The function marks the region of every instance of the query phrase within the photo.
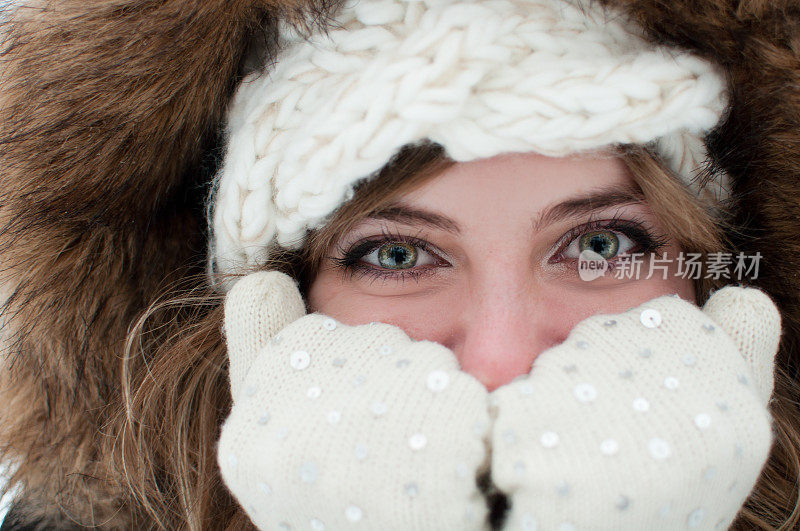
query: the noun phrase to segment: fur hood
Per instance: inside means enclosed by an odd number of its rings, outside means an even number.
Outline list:
[[[204,201],[219,158],[221,119],[237,82],[246,71],[254,43],[271,55],[276,43],[276,21],[283,18],[304,25],[324,24],[333,3],[329,0],[29,0],[26,7],[8,10],[0,73],[0,257],[5,304],[2,311],[4,352],[0,389],[0,450],[4,459],[20,464],[16,479],[26,486],[25,508],[29,517],[58,525],[67,519],[90,525],[128,527],[135,510],[104,454],[112,412],[120,401],[120,361],[127,332],[141,312],[165,293],[185,293],[202,283],[207,240]],[[708,139],[715,162],[731,176],[737,208],[735,222],[728,235],[738,252],[763,255],[756,285],[766,291],[782,309],[784,328],[780,364],[795,372],[800,362],[800,45],[800,7],[795,0],[601,0],[624,11],[646,29],[651,40],[688,49],[723,66],[733,87],[727,120]]]

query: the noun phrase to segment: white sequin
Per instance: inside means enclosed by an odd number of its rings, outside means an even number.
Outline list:
[[[408,439],[408,443],[411,449],[417,451],[423,449],[427,444],[427,439],[424,434],[418,433],[413,435]]]
[[[679,380],[677,378],[670,376],[669,376],[664,379],[664,383],[663,383],[666,388],[670,390],[674,390],[678,388],[679,384]]]
[[[559,525],[558,531],[576,531],[576,527],[572,523],[568,522],[564,522]]]
[[[301,465],[300,470],[300,476],[301,480],[305,483],[313,483],[317,480],[318,476],[318,470],[316,464],[313,462],[306,462]]]
[[[682,358],[682,362],[687,366],[691,366],[695,365],[696,361],[696,357],[690,354],[685,354]]]
[[[646,412],[649,410],[650,406],[649,402],[643,397],[638,397],[632,401],[632,406],[635,411],[642,412]]]
[[[703,476],[705,480],[710,481],[714,479],[717,475],[717,469],[713,466],[706,468],[703,473]]]
[[[710,426],[711,422],[711,418],[708,414],[702,413],[697,415],[696,415],[694,419],[694,423],[697,428],[702,430],[706,429]]]
[[[552,431],[547,431],[542,434],[540,441],[541,445],[546,448],[552,448],[558,445],[560,439],[557,433]]]
[[[524,513],[521,517],[520,522],[520,526],[522,531],[538,531],[538,522],[532,514],[528,513]]]
[[[522,382],[519,387],[519,392],[524,395],[531,395],[534,393],[534,389],[533,385],[529,382],[525,381],[527,382]]]
[[[323,320],[322,326],[328,330],[333,330],[337,327],[336,321],[330,318]]]
[[[335,410],[332,410],[328,412],[327,417],[326,417],[328,422],[332,424],[336,424],[340,421],[341,417],[341,413],[340,412]]]
[[[605,322],[604,321],[604,326],[607,327],[612,327],[616,325],[617,323],[617,321],[612,319]]]
[[[254,386],[248,386],[245,390],[244,394],[248,397],[251,397],[256,394],[257,390],[258,389]]]
[[[517,441],[516,435],[514,431],[510,429],[508,429],[503,433],[503,437],[504,441],[508,444],[513,444]]]
[[[354,387],[358,387],[362,385],[366,380],[366,377],[363,375],[358,375],[354,377],[352,382]]]
[[[646,348],[639,351],[639,356],[643,358],[647,358],[651,357],[652,353],[652,349]]]
[[[619,449],[619,445],[617,441],[613,439],[607,439],[602,441],[600,445],[600,449],[601,453],[607,456],[612,456],[618,453]]]
[[[361,520],[363,516],[363,512],[359,507],[354,505],[349,505],[345,511],[345,515],[348,520],[352,522],[357,522]]]
[[[596,388],[592,385],[587,383],[576,385],[573,391],[574,395],[580,402],[585,403],[589,403],[594,401],[597,397],[597,392]]]
[[[321,388],[317,386],[313,386],[308,388],[307,393],[308,398],[315,399],[320,397],[322,392]]]
[[[706,332],[713,332],[715,328],[713,325],[709,324],[703,324],[702,327]]]
[[[660,325],[662,320],[661,315],[657,310],[653,309],[646,309],[641,312],[640,317],[640,321],[645,327],[650,328],[655,328]]]
[[[388,408],[386,404],[382,402],[374,402],[371,406],[372,413],[376,416],[382,416],[387,412]]]
[[[428,389],[434,392],[441,392],[448,386],[449,382],[449,375],[445,372],[441,370],[435,370],[430,372],[427,376],[426,382]]]
[[[267,495],[271,495],[272,491],[268,484],[262,482],[258,482],[257,486],[263,493]]]
[[[234,454],[229,454],[228,457],[228,462],[231,467],[236,467],[238,464],[238,459],[236,455]]]
[[[744,452],[744,448],[741,443],[737,442],[734,448],[734,452],[736,457],[742,457]]]
[[[357,444],[354,449],[354,456],[359,460],[363,460],[367,458],[368,454],[368,450],[366,445],[362,444]]]
[[[657,460],[662,460],[666,459],[671,456],[672,451],[670,445],[665,440],[658,438],[652,438],[648,443],[648,449],[652,457]]]
[[[410,360],[406,359],[401,359],[396,362],[396,366],[399,368],[403,368],[408,366],[410,364]]]
[[[270,419],[271,416],[269,412],[264,412],[257,420],[258,424],[263,425],[267,423]]]
[[[519,476],[523,475],[526,471],[526,467],[525,463],[521,461],[516,461],[513,466],[515,474]]]
[[[456,467],[456,474],[459,478],[463,479],[467,477],[469,470],[469,469],[466,463],[459,463]]]
[[[378,350],[379,354],[383,356],[387,356],[391,354],[393,349],[390,345],[382,345]]]
[[[313,531],[324,531],[325,529],[325,524],[320,520],[316,518],[312,518],[310,524],[311,522],[311,527]]]
[[[687,527],[698,527],[702,522],[705,516],[705,512],[703,508],[698,508],[693,511],[688,515],[687,520]]]
[[[332,361],[333,366],[340,368],[344,366],[346,362],[346,358],[337,358]]]
[[[618,510],[623,511],[627,510],[630,504],[630,499],[624,495],[620,495],[615,504],[615,506]]]
[[[419,488],[417,484],[413,482],[409,483],[407,483],[404,487],[405,494],[412,498],[417,496],[419,493]]]
[[[746,385],[748,384],[748,380],[746,376],[745,375],[740,373],[741,374],[738,374],[737,378],[740,383]]]
[[[579,349],[587,349],[589,346],[588,342],[584,341],[578,341],[576,344]]]
[[[300,350],[292,353],[290,357],[290,363],[293,368],[297,370],[302,370],[306,368],[310,365],[310,355],[305,351]]]
[[[285,439],[288,435],[288,428],[284,426],[277,429],[276,436],[279,439]]]

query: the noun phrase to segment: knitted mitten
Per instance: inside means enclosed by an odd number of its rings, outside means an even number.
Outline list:
[[[496,410],[492,441],[492,480],[511,499],[512,508],[506,529],[541,530],[596,529],[727,529],[755,483],[768,455],[772,438],[770,416],[766,406],[773,387],[773,362],[780,336],[780,316],[772,301],[759,290],[728,286],[713,294],[702,311],[693,304],[673,296],[660,297],[619,315],[590,317],[577,325],[564,343],[545,352],[537,358],[529,375],[498,389],[489,397]]]
[[[487,511],[475,479],[481,468],[489,467],[486,447],[489,431],[487,392],[479,382],[460,370],[451,350],[430,341],[412,341],[400,328],[382,323],[350,327],[318,313],[302,317],[302,300],[292,278],[275,271],[256,273],[238,281],[225,302],[225,328],[229,349],[233,408],[222,429],[217,456],[225,482],[256,525],[263,529],[349,529],[356,522],[361,529],[483,529]]]

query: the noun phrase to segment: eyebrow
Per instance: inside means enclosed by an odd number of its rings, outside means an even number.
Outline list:
[[[645,198],[640,188],[634,185],[613,185],[594,190],[585,194],[574,196],[555,204],[547,205],[532,223],[533,232],[537,232],[544,227],[565,219],[616,206],[645,203]],[[456,221],[446,216],[426,210],[416,208],[400,202],[394,202],[373,211],[365,217],[369,219],[386,220],[412,225],[421,225],[442,230],[454,234],[460,234],[460,226]]]

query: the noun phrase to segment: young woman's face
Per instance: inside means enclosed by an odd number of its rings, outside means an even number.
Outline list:
[[[552,158],[534,154],[510,154],[466,163],[458,163],[362,222],[341,237],[310,287],[308,300],[309,312],[318,311],[351,326],[377,321],[400,326],[412,339],[434,341],[452,349],[464,369],[492,390],[529,371],[534,360],[544,350],[564,341],[575,324],[592,314],[621,312],[657,296],[676,293],[687,300],[695,300],[692,280],[676,275],[678,247],[664,232],[620,158]],[[609,272],[594,280],[584,280],[579,273],[579,253],[587,248],[608,260]],[[637,279],[629,268],[619,279],[613,270],[621,264],[620,254],[645,253]],[[668,257],[666,278],[659,268],[648,276],[651,252]]]

